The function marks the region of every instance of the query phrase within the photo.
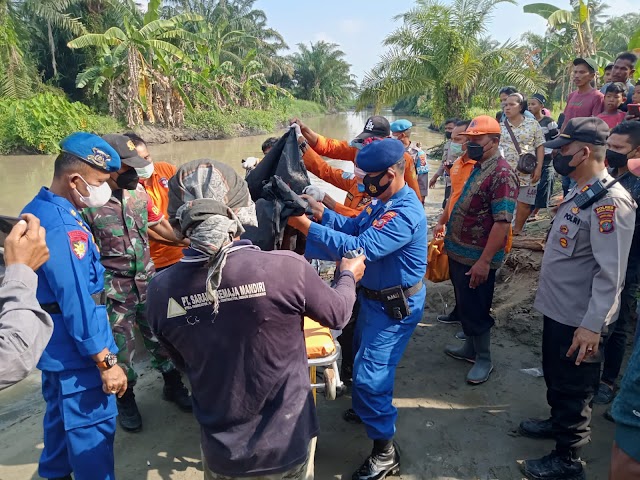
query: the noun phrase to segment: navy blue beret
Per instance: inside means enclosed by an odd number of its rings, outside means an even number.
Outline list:
[[[95,168],[108,172],[117,172],[121,167],[121,159],[117,152],[103,139],[96,135],[85,132],[75,132],[62,140],[60,144],[61,150],[74,156]]]
[[[386,138],[382,140],[375,141],[364,147],[360,150],[356,158],[358,168],[368,173],[379,172],[385,170],[399,162],[403,157],[405,150],[404,145],[398,140],[390,138]]]

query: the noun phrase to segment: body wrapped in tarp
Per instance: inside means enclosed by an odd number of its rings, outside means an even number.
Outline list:
[[[295,133],[292,129],[282,137],[267,154],[254,170],[250,172],[246,179],[251,196],[256,205],[256,213],[258,220],[258,228],[248,228],[243,237],[249,239],[263,250],[279,249],[282,245],[287,220],[289,216],[303,214],[307,203],[298,196],[310,182],[306,169],[302,161]]]

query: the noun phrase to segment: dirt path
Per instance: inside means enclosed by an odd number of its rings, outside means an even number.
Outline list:
[[[443,311],[444,304],[453,304],[450,282],[428,286],[428,303],[423,321],[417,328],[398,370],[395,392],[395,403],[399,410],[397,439],[402,453],[402,480],[521,480],[515,460],[543,456],[553,448],[552,442],[526,439],[515,433],[520,420],[527,417],[548,415],[543,379],[526,375],[521,369],[539,367],[541,317],[531,309],[531,302],[535,292],[540,255],[520,250],[513,255],[517,258],[501,272],[502,283],[497,287],[494,308],[498,326],[494,331],[493,349],[496,368],[489,382],[481,386],[471,387],[464,382],[468,364],[448,358],[441,352],[446,344],[458,342],[453,336],[457,327],[438,324],[434,317]],[[159,374],[146,367],[135,391],[144,420],[144,430],[138,434],[116,433],[116,468],[119,480],[201,480],[199,453],[199,431],[194,418],[161,400],[161,380]],[[43,404],[39,390],[39,374],[34,374],[24,382],[0,394],[0,480],[22,480],[37,479],[37,460],[42,447],[42,422]],[[346,480],[371,449],[363,427],[346,424],[340,419],[342,411],[350,406],[349,397],[332,402],[319,398],[318,409],[321,430],[316,457],[316,476],[317,480],[340,479]],[[602,419],[603,407],[596,407],[593,424],[593,442],[585,449],[583,457],[588,463],[588,475],[591,480],[606,480],[614,425]],[[438,185],[428,207],[428,212],[433,219],[443,188]]]

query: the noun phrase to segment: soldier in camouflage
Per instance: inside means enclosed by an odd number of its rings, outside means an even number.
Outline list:
[[[134,325],[138,326],[145,346],[151,357],[152,366],[162,373],[164,379],[163,398],[175,402],[183,411],[191,411],[191,399],[188,392],[167,353],[154,336],[147,322],[145,311],[147,284],[156,271],[150,256],[148,236],[149,227],[162,236],[177,241],[167,221],[154,205],[144,188],[139,184],[136,169],[145,167],[149,162],[138,155],[132,142],[124,135],[107,135],[103,138],[118,152],[122,153],[122,169],[111,175],[109,182],[113,190],[111,198],[104,207],[84,209],[83,214],[91,228],[101,254],[101,262],[105,268],[105,289],[107,297],[106,307],[114,338],[119,350],[118,361],[126,372],[129,386],[122,398],[118,399],[119,421],[125,431],[136,432],[142,429],[142,420],[136,404],[133,390],[137,377],[132,361],[135,349]]]

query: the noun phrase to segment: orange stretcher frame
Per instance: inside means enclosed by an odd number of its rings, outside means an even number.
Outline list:
[[[325,397],[329,400],[334,400],[337,396],[337,392],[343,388],[343,384],[340,378],[337,362],[341,352],[340,346],[334,339],[329,328],[323,326],[308,317],[304,317],[304,330],[308,361],[310,372],[310,380],[314,398],[316,400],[317,391],[324,392]],[[323,373],[324,383],[317,383],[317,367],[325,367]]]

